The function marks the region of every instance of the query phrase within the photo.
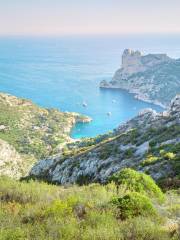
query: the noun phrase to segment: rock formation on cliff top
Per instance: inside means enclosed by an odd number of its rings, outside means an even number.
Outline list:
[[[113,78],[110,82],[103,80],[100,84],[100,88],[118,88],[127,90],[130,92],[135,94],[135,97],[145,101],[152,102],[159,105],[168,107],[170,101],[176,94],[180,93],[180,59],[175,60],[169,57],[165,54],[153,54],[143,55],[138,51],[133,51],[126,48],[122,56],[122,64],[121,68],[117,70]]]

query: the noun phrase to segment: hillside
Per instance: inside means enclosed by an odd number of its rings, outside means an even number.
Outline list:
[[[100,88],[118,88],[127,90],[132,93],[134,93],[136,98],[164,106],[168,106],[171,99],[175,97],[175,95],[180,93],[180,59],[175,60],[170,58],[164,54],[153,54],[143,55],[138,51],[135,52],[131,50],[126,49],[122,56],[122,64],[121,68],[117,70],[110,82],[105,81],[105,80],[100,83]]]
[[[42,158],[44,158],[52,154],[60,149],[62,145],[72,140],[69,137],[71,129],[76,122],[86,122],[91,120],[89,118],[76,113],[64,113],[54,109],[44,109],[34,104],[30,101],[6,94],[0,92],[0,139],[2,140],[0,150],[0,159],[4,169],[1,173],[11,175],[10,173],[13,168],[12,176],[21,176],[28,172],[34,162]],[[20,160],[16,161],[16,155]],[[17,170],[21,168],[20,172]]]
[[[25,162],[20,155],[15,149],[15,148],[10,145],[6,142],[0,139],[0,175],[4,175],[11,176],[16,178],[20,178],[23,174],[24,175],[25,164],[27,163],[28,166],[28,161]]]
[[[150,174],[155,180],[159,180],[177,177],[180,173],[180,95],[172,100],[170,109],[168,111],[161,113],[157,113],[151,110],[146,110],[142,112],[136,117],[118,128],[113,134],[100,138],[91,139],[82,141],[79,145],[71,146],[62,154],[39,161],[32,169],[30,175],[34,178],[39,178],[51,182],[60,184],[73,183],[85,184],[91,182],[106,182],[109,176],[121,169],[125,167],[130,167]]]

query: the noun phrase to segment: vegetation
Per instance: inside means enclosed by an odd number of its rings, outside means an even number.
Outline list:
[[[58,147],[64,143],[69,141],[69,135],[71,128],[76,121],[83,121],[87,117],[79,115],[75,113],[64,113],[59,111],[55,109],[47,109],[39,107],[30,101],[5,94],[0,93],[0,139],[4,140],[14,147],[18,153],[20,153],[24,161],[28,163],[31,167],[34,162],[38,160],[46,157],[53,154],[58,151]],[[29,168],[26,163],[24,169]]]
[[[140,164],[143,166],[146,166],[151,165],[155,163],[159,160],[159,158],[150,154],[150,155],[147,156],[145,160],[142,160],[144,161]]]
[[[102,168],[108,169],[109,165],[119,163],[124,160],[131,165],[134,169],[138,168],[149,171],[153,170],[162,163],[169,167],[173,170],[172,178],[161,179],[161,184],[166,189],[177,188],[173,191],[163,192],[150,176],[126,167],[110,177],[108,183],[103,185],[89,183],[94,181],[93,174],[85,171],[75,179],[77,185],[62,187],[34,181],[25,182],[16,181],[6,177],[0,177],[0,240],[40,240],[44,239],[53,240],[87,240],[91,239],[100,240],[178,240],[180,236],[178,231],[179,207],[180,161],[180,145],[178,141],[172,143],[165,141],[180,138],[180,129],[178,125],[166,124],[168,126],[144,128],[143,126],[126,131],[118,131],[93,138],[84,139],[80,142],[70,143],[64,146],[59,161],[54,164],[60,164],[68,158],[72,158],[70,169],[71,175],[75,167],[79,169],[81,161],[86,161],[91,154],[100,163],[95,174],[99,176]],[[33,159],[42,158],[59,151],[57,147],[68,140],[69,127],[74,123],[75,115],[68,113],[61,113],[56,110],[49,110],[38,107],[26,100],[0,95],[0,137],[14,146],[19,153],[28,161],[29,156]],[[137,151],[142,149],[142,144],[149,142],[150,147],[142,155],[138,155]],[[167,118],[167,122],[171,120]]]
[[[177,207],[179,196],[174,192],[169,192],[166,198],[166,202],[162,205],[158,203],[154,205],[148,197],[126,190],[121,186],[117,195],[115,183],[110,183],[106,185],[93,184],[86,186],[72,186],[66,187],[49,185],[45,183],[36,182],[32,181],[28,182],[21,182],[10,179],[6,177],[0,177],[0,197],[1,201],[0,208],[0,240],[40,240],[44,239],[53,240],[57,240],[61,239],[68,240],[88,240],[92,239],[96,240],[110,240],[114,239],[121,240],[130,240],[134,239],[141,240],[179,240],[178,228],[175,224],[175,219],[178,213]],[[173,226],[168,224],[168,218],[173,224]]]
[[[41,108],[37,106],[29,101],[1,94],[0,99],[0,125],[4,125],[4,130],[0,132],[0,138],[6,141],[15,147],[18,152],[24,154],[30,154],[34,155],[38,159],[46,156],[52,152],[58,145],[60,143],[64,142],[67,137],[69,132],[65,130],[67,126],[71,126],[71,122],[73,122],[74,118],[70,113],[62,113],[56,110],[52,109],[50,110]]]
[[[151,202],[151,200],[147,197],[139,193],[136,192],[132,192],[122,197],[117,197],[112,200],[112,202],[118,209],[119,210],[118,215],[121,219],[125,219],[134,217],[139,216],[148,216],[155,215],[156,213],[156,211]]]
[[[126,168],[111,176],[109,180],[114,182],[117,186],[122,185],[126,189],[133,192],[136,192],[147,195],[148,196],[156,198],[161,201],[164,199],[164,196],[160,188],[159,188],[151,177],[143,173],[141,173],[129,168]]]

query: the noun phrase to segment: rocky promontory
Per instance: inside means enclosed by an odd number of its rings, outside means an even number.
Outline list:
[[[154,54],[142,55],[142,53],[138,51],[134,51],[129,49],[125,49],[123,53],[122,58],[122,63],[121,68],[116,71],[110,83],[104,80],[100,83],[100,88],[115,88],[124,89],[134,94],[136,98],[149,102],[155,103],[164,107],[167,107],[170,101],[174,96],[180,92],[180,59],[175,60],[169,57],[165,54]]]

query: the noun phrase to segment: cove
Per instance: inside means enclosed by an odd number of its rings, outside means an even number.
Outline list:
[[[37,104],[43,107],[50,108],[56,108],[62,111],[78,112],[89,116],[94,120],[88,124],[77,124],[70,135],[74,138],[90,137],[107,132],[112,130],[122,123],[138,114],[139,111],[145,108],[152,108],[158,111],[162,110],[160,107],[134,99],[134,96],[125,91],[117,90],[99,89],[99,82],[104,79],[110,80],[116,70],[120,67],[121,61],[121,54],[125,48],[137,49],[146,53],[166,53],[172,57],[176,57],[180,56],[179,44],[180,36],[141,35],[141,36],[134,35],[132,36],[88,36],[50,37],[46,36],[42,37],[0,37],[0,91],[21,97],[30,99]],[[84,101],[87,105],[86,107],[82,106]]]

